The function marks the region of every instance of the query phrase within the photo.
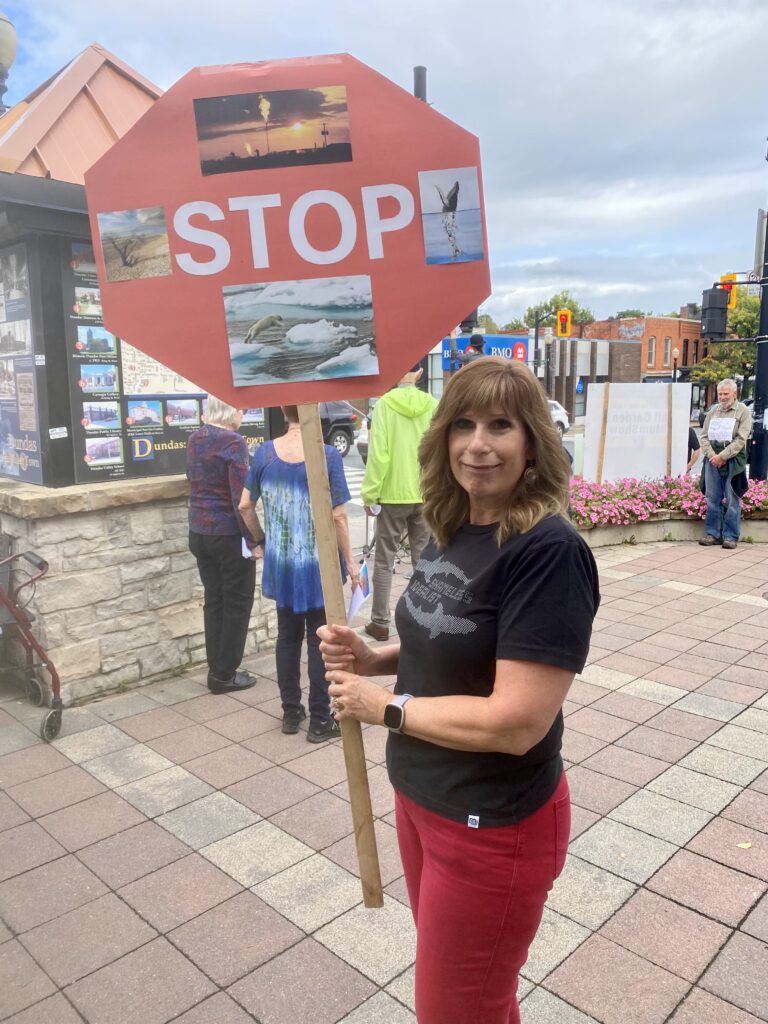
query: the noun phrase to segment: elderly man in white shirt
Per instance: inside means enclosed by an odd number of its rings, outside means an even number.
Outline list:
[[[698,542],[704,546],[721,545],[726,549],[736,549],[740,534],[741,496],[746,489],[746,443],[753,425],[749,409],[737,399],[737,385],[733,379],[725,379],[717,385],[718,404],[712,408],[705,419],[701,439],[701,446],[705,460],[702,476],[703,487],[707,502],[704,537]]]

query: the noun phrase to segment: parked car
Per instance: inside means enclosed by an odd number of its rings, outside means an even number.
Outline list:
[[[359,427],[361,417],[355,409],[346,401],[319,402],[319,409],[324,442],[335,447],[342,457],[346,456],[355,439],[355,432]]]
[[[568,415],[564,407],[558,401],[549,399],[548,402],[550,408],[553,421],[561,435],[568,431],[570,426]]]

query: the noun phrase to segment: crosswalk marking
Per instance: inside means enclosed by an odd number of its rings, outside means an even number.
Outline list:
[[[349,504],[362,508],[364,504],[360,496],[360,492],[365,473],[365,469],[352,467],[348,468],[345,465],[345,475],[351,498]]]

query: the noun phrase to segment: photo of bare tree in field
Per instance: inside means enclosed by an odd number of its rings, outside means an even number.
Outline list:
[[[146,208],[97,214],[107,279],[111,282],[166,276],[170,275],[171,269],[167,230],[163,207]]]

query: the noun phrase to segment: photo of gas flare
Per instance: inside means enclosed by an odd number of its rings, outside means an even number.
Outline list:
[[[367,275],[229,286],[222,288],[234,386],[239,386],[377,375],[379,371],[375,342],[371,282]]]
[[[419,185],[422,214],[425,254],[427,264],[442,264],[478,261],[484,259],[484,250],[478,174],[476,167],[468,167],[419,172]]]
[[[319,88],[296,89],[200,98],[193,101],[202,174],[207,175],[257,169],[348,162],[353,158],[348,118],[346,88],[342,86],[328,86]]]

